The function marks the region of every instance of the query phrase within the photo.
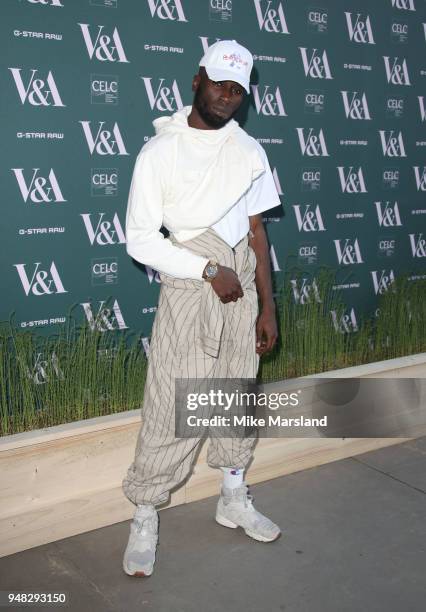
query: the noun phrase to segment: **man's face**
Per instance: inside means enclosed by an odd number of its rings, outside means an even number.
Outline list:
[[[212,81],[208,77],[204,67],[201,67],[199,73],[194,76],[192,88],[195,92],[193,105],[197,110],[203,121],[213,129],[217,129],[223,127],[229,121],[240,106],[244,98],[245,91],[243,86],[234,81]]]

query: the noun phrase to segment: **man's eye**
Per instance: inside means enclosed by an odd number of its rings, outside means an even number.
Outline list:
[[[239,88],[236,88],[231,91],[233,91],[233,95],[242,95],[243,91],[243,90]],[[221,81],[211,81],[213,82],[215,86],[221,87],[223,86],[223,82]]]

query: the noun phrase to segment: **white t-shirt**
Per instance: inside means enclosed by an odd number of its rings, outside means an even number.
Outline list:
[[[249,217],[281,205],[271,170],[265,151],[259,145],[262,158],[266,168],[265,173],[255,180],[248,191],[220,221],[211,226],[232,248],[249,232]]]

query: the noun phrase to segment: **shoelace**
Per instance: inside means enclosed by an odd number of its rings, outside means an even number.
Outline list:
[[[147,516],[149,517],[141,518],[138,517],[134,519],[134,520],[136,527],[136,533],[141,534],[146,523],[147,527],[147,531],[155,532],[157,531],[155,517],[153,517]],[[154,535],[154,533],[150,534],[148,535]]]
[[[250,506],[252,506],[252,502],[254,498],[251,494],[247,494],[244,501],[244,504],[246,508]]]
[[[240,501],[244,502],[244,506],[247,508],[252,506],[252,503],[254,499],[254,496],[248,493],[248,487],[247,485],[243,485],[243,486],[235,490],[234,491],[232,498],[236,500],[236,501]]]

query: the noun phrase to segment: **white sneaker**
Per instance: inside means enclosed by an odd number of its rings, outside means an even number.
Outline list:
[[[123,563],[123,568],[126,574],[133,576],[149,576],[153,573],[156,551],[158,540],[158,514],[153,505],[138,505],[131,524],[129,540],[124,554]]]
[[[248,489],[248,485],[244,482],[240,487],[233,489],[228,489],[222,485],[221,494],[217,506],[215,519],[221,525],[231,528],[242,527],[247,535],[258,541],[266,542],[270,542],[279,538],[281,534],[280,528],[274,523],[255,509],[252,504],[253,496],[247,493]]]

